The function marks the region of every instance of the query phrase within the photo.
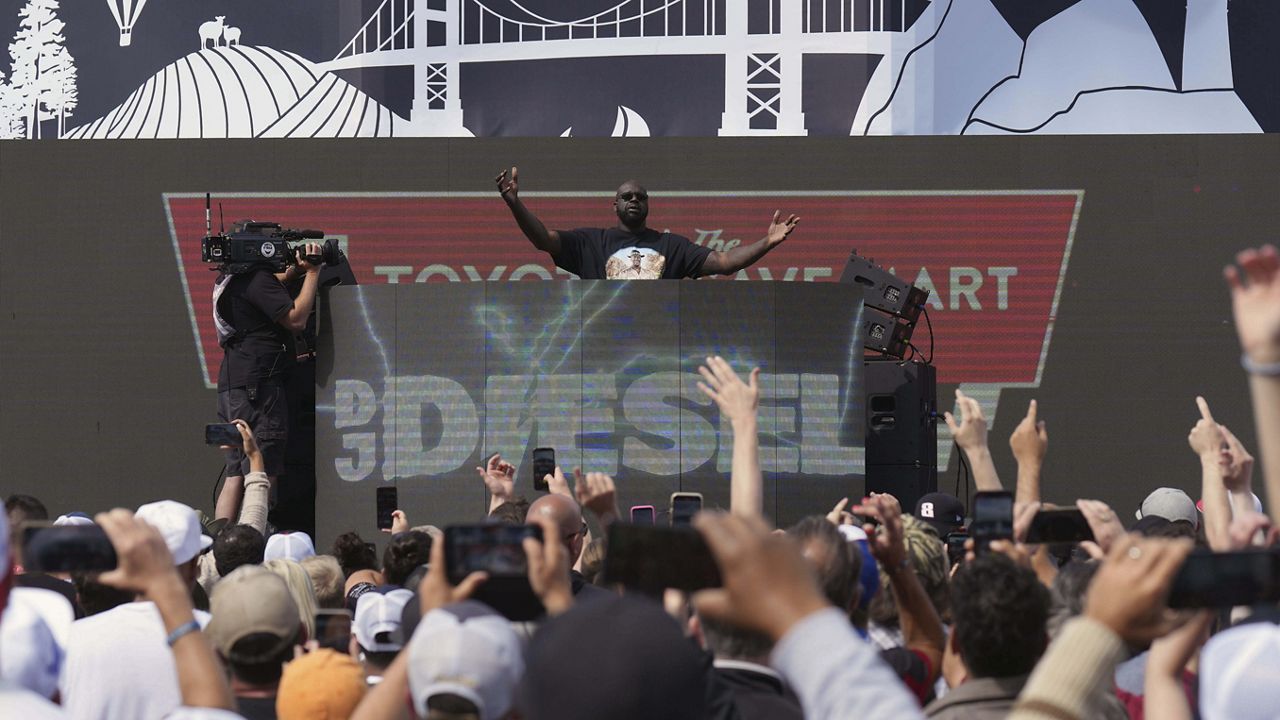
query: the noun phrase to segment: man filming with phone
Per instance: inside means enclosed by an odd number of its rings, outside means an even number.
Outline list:
[[[314,305],[319,282],[322,248],[318,243],[307,243],[294,263],[278,274],[265,262],[246,271],[220,274],[214,285],[213,296],[215,324],[224,354],[218,376],[218,417],[224,422],[243,419],[252,427],[265,461],[265,471],[273,488],[283,470],[288,431],[288,405],[285,389],[285,375],[297,362],[294,336],[304,330]],[[248,459],[239,447],[226,450],[226,479],[216,504],[215,518],[234,519],[243,495],[243,479],[249,470]],[[289,285],[298,288],[291,294]]]

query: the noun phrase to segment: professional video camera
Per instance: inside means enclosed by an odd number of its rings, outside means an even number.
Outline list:
[[[303,255],[302,245],[289,245],[290,241],[324,239],[325,233],[319,230],[282,228],[278,223],[268,222],[246,221],[239,231],[228,234],[208,235],[202,239],[201,260],[207,263],[216,263],[224,273],[233,274],[265,269],[280,273],[303,258],[313,264],[323,263],[332,267],[344,262],[345,256],[334,239],[323,242],[320,255]]]

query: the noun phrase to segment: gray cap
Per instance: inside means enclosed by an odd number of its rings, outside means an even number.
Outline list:
[[[1149,494],[1135,515],[1139,519],[1150,516],[1162,517],[1170,521],[1184,520],[1198,528],[1199,521],[1198,512],[1194,502],[1184,491],[1175,488],[1161,487]]]

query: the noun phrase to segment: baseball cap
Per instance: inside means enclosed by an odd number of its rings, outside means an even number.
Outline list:
[[[264,562],[281,558],[290,559],[298,562],[316,554],[313,542],[309,535],[303,532],[292,532],[290,533],[277,533],[270,536],[267,540],[264,555]]]
[[[72,512],[60,516],[53,522],[53,526],[78,525],[82,526],[94,524],[92,519],[86,514],[82,512]]]
[[[72,606],[65,596],[48,589],[28,587],[13,587],[10,592],[8,603],[0,622],[0,677],[18,684],[47,698],[52,698],[58,688],[59,674],[63,666],[66,645],[74,617]]]
[[[1199,519],[1195,504],[1187,493],[1179,489],[1166,487],[1157,489],[1148,495],[1134,516],[1139,519],[1149,516],[1159,516],[1171,521],[1184,520],[1191,523],[1193,527],[1198,527]]]
[[[400,632],[403,608],[414,596],[411,591],[404,589],[395,589],[385,594],[370,592],[361,595],[357,601],[352,627],[358,643],[366,652],[399,652],[404,645],[404,638]]]
[[[1280,703],[1280,684],[1273,682],[1280,667],[1280,627],[1270,622],[1252,622],[1223,631],[1211,638],[1202,651],[1199,675],[1199,697],[1201,716],[1207,720],[1258,720],[1275,717],[1275,709]]]
[[[965,510],[963,503],[957,497],[946,493],[937,492],[924,495],[917,502],[914,515],[934,529],[940,538],[963,527]]]
[[[240,640],[252,634],[265,633],[281,638],[281,645],[293,643],[297,638],[301,620],[298,608],[283,578],[260,566],[241,566],[215,584],[210,599],[211,619],[206,628],[206,633],[217,650],[227,659],[242,660],[232,656],[231,649]],[[243,662],[252,662],[261,658],[243,659]]]
[[[525,669],[519,639],[508,621],[487,606],[475,601],[466,601],[432,610],[423,617],[408,644],[410,689],[415,709],[421,718],[427,716],[427,703],[432,697],[449,694],[464,698],[476,706],[481,720],[496,720],[508,712],[513,704],[514,691]]]
[[[360,665],[349,656],[323,647],[305,654],[285,665],[276,696],[276,713],[279,720],[334,720],[348,718],[362,699],[367,689],[364,673]]]
[[[169,499],[141,505],[135,514],[137,518],[146,522],[156,528],[162,536],[174,559],[175,565],[182,565],[212,545],[212,539],[202,533],[201,525],[195,510],[184,504]]]

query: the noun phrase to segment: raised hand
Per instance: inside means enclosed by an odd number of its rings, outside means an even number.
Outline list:
[[[1084,516],[1094,536],[1094,541],[1102,552],[1107,553],[1116,541],[1125,534],[1125,528],[1116,514],[1107,504],[1101,501],[1089,499],[1077,499],[1076,504]]]
[[[1027,414],[1015,429],[1010,438],[1009,442],[1015,458],[1020,464],[1029,462],[1038,464],[1042,463],[1047,450],[1048,440],[1045,421],[1037,419],[1037,402],[1033,399],[1029,404]]]
[[[1234,494],[1241,493],[1247,494],[1251,492],[1252,476],[1255,459],[1243,445],[1239,439],[1224,425],[1218,425],[1226,442],[1227,446],[1220,459],[1222,463],[1223,481],[1227,489]]]
[[[776,641],[782,638],[791,627],[804,618],[829,606],[821,592],[812,571],[796,543],[784,534],[774,536],[762,518],[703,511],[694,518],[694,525],[703,535],[721,571],[724,586],[720,589],[698,591],[692,600],[700,615],[766,634]]]
[[[1193,451],[1202,458],[1211,460],[1216,463],[1223,459],[1223,455],[1226,442],[1221,426],[1216,423],[1212,415],[1206,400],[1200,396],[1196,396],[1196,402],[1201,416],[1191,430],[1188,436],[1188,442]]]
[[[504,461],[499,453],[495,453],[486,462],[485,466],[476,468],[480,478],[491,495],[491,509],[511,499],[514,494],[514,485],[515,467],[511,464]]]
[[[706,358],[706,363],[697,369],[704,380],[697,383],[697,387],[717,404],[723,416],[735,424],[756,418],[759,399],[759,368],[755,368],[751,371],[748,383],[744,383],[723,358],[716,356]]]
[[[1084,615],[1108,627],[1129,644],[1140,645],[1165,634],[1177,624],[1168,614],[1165,602],[1174,577],[1192,548],[1194,543],[1187,539],[1140,539],[1131,535],[1123,535],[1113,546],[1090,584],[1086,597]]]
[[[518,197],[518,168],[513,166],[510,170],[504,170],[495,177],[495,181],[497,188],[504,200],[511,201]]]
[[[785,221],[782,218],[781,210],[777,210],[774,214],[766,235],[766,238],[770,246],[778,244],[785,240],[794,229],[801,219],[794,214],[790,214]]]
[[[986,450],[988,446],[988,424],[978,401],[966,395],[957,388],[956,393],[957,405],[962,414],[961,419],[958,423],[950,412],[944,412],[944,418],[953,435],[955,441],[959,447],[967,452],[978,450]]]
[[[109,586],[148,594],[166,582],[180,582],[174,566],[172,555],[159,531],[145,521],[136,518],[132,512],[122,509],[115,509],[109,512],[96,514],[95,521],[104,531],[110,540],[117,554],[117,567],[100,575],[97,581]]]
[[[570,489],[566,478],[560,466],[554,467],[554,472],[545,476],[549,493],[562,495],[574,500],[574,494]],[[576,468],[574,473],[580,477],[581,473],[580,468]]]
[[[481,571],[472,572],[455,587],[449,582],[446,572],[445,538],[435,538],[432,543],[427,573],[423,577],[418,589],[421,613],[424,617],[431,610],[470,598],[478,586],[488,578],[488,574]]]
[[[532,588],[550,615],[558,615],[574,604],[570,577],[568,552],[563,543],[556,541],[560,530],[552,519],[544,515],[532,519],[543,529],[543,541],[527,537],[522,543],[528,562],[528,577]]]
[[[1280,362],[1280,259],[1274,246],[1269,244],[1257,249],[1249,249],[1238,253],[1236,260],[1239,267],[1229,266],[1224,269],[1224,276],[1231,291],[1234,319],[1242,350],[1256,364],[1271,364]]]
[[[906,559],[906,553],[901,506],[896,497],[883,493],[871,493],[862,503],[852,509],[852,513],[874,519],[876,524],[868,523],[862,526],[870,541],[870,551],[885,569],[900,568]]]
[[[855,521],[853,515],[849,512],[845,510],[850,500],[846,497],[841,499],[826,516],[826,519],[834,525],[838,526],[843,525],[852,525]]]
[[[590,472],[583,475],[580,470],[575,470],[575,495],[579,505],[588,509],[601,518],[603,523],[607,519],[611,521],[620,516],[616,500],[616,486],[612,477],[604,473]]]

